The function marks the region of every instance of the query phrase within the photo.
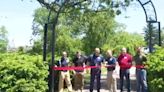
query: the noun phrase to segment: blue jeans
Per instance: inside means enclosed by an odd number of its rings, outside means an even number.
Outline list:
[[[147,92],[147,79],[145,78],[147,78],[146,74],[147,76],[147,73],[145,69],[136,69],[136,73],[137,87],[137,92]]]
[[[126,84],[127,92],[130,92],[130,79],[129,75],[130,75],[129,69],[120,69],[120,88],[121,92],[123,91],[123,89],[124,77],[125,75],[126,80]]]
[[[91,69],[91,73],[90,82],[90,92],[93,92],[94,82],[96,76],[97,84],[97,92],[100,92],[101,82],[100,84],[101,76],[101,70]]]

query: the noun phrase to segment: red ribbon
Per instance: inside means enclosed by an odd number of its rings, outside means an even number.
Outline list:
[[[53,67],[54,70],[81,70],[88,69],[97,68],[101,68],[105,67],[106,68],[110,67],[114,67],[114,65],[109,65],[105,66],[92,66],[78,67],[73,66],[61,67]],[[146,68],[142,65],[138,65],[134,66],[120,66],[121,68],[132,67],[136,67],[137,69]]]

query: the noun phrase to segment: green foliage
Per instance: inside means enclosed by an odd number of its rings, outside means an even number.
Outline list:
[[[60,9],[62,7],[58,21],[56,29],[56,46],[55,51],[60,52],[55,54],[59,54],[63,50],[67,51],[72,54],[73,53],[77,50],[80,49],[84,49],[84,50],[87,54],[91,52],[92,52],[93,48],[98,47],[102,47],[106,42],[109,37],[114,31],[114,26],[116,26],[116,22],[114,20],[115,15],[117,15],[121,14],[121,8],[125,8],[129,5],[132,0],[119,1],[105,0],[94,0],[96,1],[88,0],[59,0],[55,2],[52,2],[55,4],[51,4],[51,1],[40,0],[36,0],[40,3],[42,4],[47,8],[40,8],[35,11],[34,18],[34,23],[33,27],[34,31],[33,34],[39,34],[43,39],[43,29],[44,23],[46,23],[47,22],[48,12],[51,8],[52,12],[50,18],[50,22],[54,22],[54,17]],[[50,25],[48,33],[48,52],[50,52],[50,48],[51,44],[50,42],[52,29],[51,28],[52,25]],[[36,47],[37,44],[34,44],[34,47]]]
[[[111,39],[111,38],[114,33],[114,29],[115,29],[117,24],[116,21],[115,21],[113,16],[108,12],[100,12],[96,13],[89,13],[83,16],[83,17],[82,21],[78,21],[83,23],[79,23],[82,25],[79,25],[79,32],[82,32],[83,34],[82,42],[84,43],[84,48],[83,46],[84,51],[88,54],[92,52],[95,47],[100,47],[100,48],[105,44],[106,44],[109,39]]]
[[[0,26],[0,52],[6,52],[8,43],[7,33],[8,35],[8,33],[5,27],[6,26],[2,26],[1,28]]]
[[[147,64],[148,68],[147,66],[148,78],[148,82],[149,92],[163,92],[164,88],[164,66],[163,68],[164,64],[164,53],[163,55],[164,51],[164,48],[160,47],[156,47],[156,48],[155,52],[151,53],[149,56]]]
[[[161,31],[161,43],[163,47],[164,45],[164,28],[162,28]]]
[[[89,12],[82,14],[78,15],[77,13],[76,17],[74,17],[68,13],[69,14],[61,14],[61,16],[59,18],[59,24],[57,25],[56,34],[56,52],[59,52],[55,54],[61,55],[59,54],[64,50],[70,53],[71,55],[75,52],[80,49],[88,54],[88,53],[92,52],[93,48],[103,46],[106,42],[114,32],[114,30],[117,24],[114,19],[114,18],[111,14],[111,12],[106,12],[106,11],[104,12]],[[44,8],[42,12],[40,8],[35,12],[34,17],[34,23],[36,23],[43,27],[43,23],[44,23],[46,15],[45,10]],[[51,30],[49,26],[48,31],[48,52],[50,52],[51,44],[50,42],[51,38]],[[35,32],[40,34],[41,38],[43,38],[43,30],[42,29],[38,30],[34,30],[34,34]],[[34,43],[34,47],[38,47],[38,44]],[[35,49],[34,52],[36,52]],[[52,19],[51,17],[51,19],[50,22]],[[40,48],[35,48],[38,49]]]
[[[62,12],[66,12],[66,13],[70,12],[70,11],[75,13],[82,12],[93,12],[106,11],[111,10],[114,12],[112,13],[120,14],[123,7],[124,10],[128,5],[129,7],[130,3],[134,0],[55,0],[55,2],[53,2],[55,4],[52,4],[52,1],[53,0],[46,1],[48,0],[36,0],[40,3],[45,7],[49,9],[51,9],[56,12],[56,11],[60,10],[61,6],[62,8]]]
[[[105,51],[108,49],[112,49],[114,50],[114,54],[117,55],[119,54],[122,47],[124,47],[128,48],[128,52],[134,55],[135,53],[135,48],[139,46],[144,46],[145,44],[143,39],[142,36],[136,33],[130,33],[123,31],[120,31],[116,32],[116,33],[112,35],[108,41],[108,43],[104,45],[102,49]]]
[[[145,39],[146,43],[148,46],[151,45],[152,46],[160,44],[159,43],[159,33],[157,28],[152,24],[146,24],[148,25],[144,28],[145,34]],[[150,39],[151,39],[151,43],[150,44]]]
[[[99,47],[103,49],[104,51],[108,48],[113,48],[117,50],[117,51],[124,46],[129,48],[130,52],[134,53],[134,47],[137,45],[142,45],[144,44],[141,37],[138,34],[137,36],[132,34],[124,34],[120,40],[119,36],[120,33],[115,31],[119,26],[117,22],[114,20],[115,16],[121,13],[121,8],[125,8],[129,5],[132,0],[119,1],[101,0],[90,1],[90,0],[72,0],[66,2],[64,7],[63,7],[59,17],[55,32],[56,32],[56,44],[55,51],[58,57],[62,51],[66,51],[71,55],[79,49],[87,54],[93,53],[92,52],[95,47]],[[47,4],[51,2],[44,2],[44,0],[38,0],[39,2],[43,4],[47,8],[40,8],[35,11],[34,18],[34,25],[37,30],[34,29],[34,33],[38,33],[41,38],[43,38],[43,27],[45,22],[47,22],[48,13],[48,9],[52,8],[53,13],[52,11],[50,18],[50,22],[54,22],[54,16],[57,12],[64,2],[65,1],[58,2],[54,2],[58,4]],[[51,39],[52,25],[49,25],[48,32],[48,52],[52,51],[51,50],[51,42],[50,44]],[[34,47],[38,47],[40,45],[34,43]],[[42,39],[38,40],[42,41]],[[122,40],[123,37],[124,40]],[[42,46],[42,43],[40,42]],[[36,52],[35,49],[34,52]],[[127,37],[125,36],[128,35]],[[115,40],[116,37],[116,42]],[[38,49],[40,48],[35,48]]]
[[[8,53],[4,54],[1,54],[0,57],[0,91],[3,92],[45,92],[48,88],[46,79],[48,75],[48,68],[42,61],[41,56],[28,55],[15,53]]]
[[[28,51],[28,53],[35,54],[40,54],[41,56],[42,52],[42,46],[43,46],[40,40],[37,41],[36,42],[35,40],[34,45],[31,50]]]
[[[134,54],[135,52],[135,47],[143,45],[145,45],[144,41],[141,35],[140,35],[136,33],[132,34],[124,31],[126,29],[122,29],[122,25],[118,24],[114,19],[114,17],[111,12],[113,11],[106,11],[102,12],[94,12],[80,13],[76,14],[79,15],[74,17],[68,13],[69,14],[62,14],[59,18],[59,20],[56,31],[56,47],[55,49],[57,56],[61,55],[62,50],[63,51],[67,51],[71,56],[78,50],[84,51],[87,55],[91,53],[95,47],[100,47],[104,52],[108,49],[114,49],[116,53],[114,54],[118,55],[120,50],[123,46],[128,48],[130,53]],[[39,11],[43,9],[39,9],[35,11],[34,22],[37,23],[43,27],[42,25],[44,21],[46,16],[45,9],[42,10],[44,11]],[[37,49],[32,52],[41,53],[42,42],[41,41],[43,40],[38,40],[37,43],[34,43],[34,47],[32,47]],[[48,31],[48,52],[52,51],[51,50],[51,42],[50,44],[51,38],[51,30],[49,26]],[[37,31],[39,32],[42,39],[43,37],[43,30],[41,29]],[[37,12],[43,12],[43,14],[39,15],[40,13]],[[115,31],[117,30],[124,30],[122,31]]]

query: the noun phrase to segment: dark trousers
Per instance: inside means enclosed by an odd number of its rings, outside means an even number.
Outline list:
[[[101,70],[100,69],[96,70],[97,69],[91,69],[90,83],[90,92],[93,92],[94,82],[94,81],[96,77],[97,85],[97,92],[100,92],[101,82],[100,84],[101,76]]]
[[[130,76],[129,78],[130,73],[129,69],[120,69],[120,88],[121,92],[123,91],[124,77],[125,75],[126,80],[126,84],[127,92],[130,92]]]

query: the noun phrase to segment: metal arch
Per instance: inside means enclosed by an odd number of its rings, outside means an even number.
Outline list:
[[[151,0],[149,0],[145,2],[144,3],[142,2],[143,0],[137,0],[140,4],[141,5],[144,11],[146,17],[146,22],[149,22],[149,23],[154,23],[154,22],[157,22],[157,14],[153,2]],[[148,14],[148,11],[146,10],[145,6],[149,4],[151,4],[151,7],[153,8],[154,15],[155,15],[153,19],[148,19],[151,18]],[[154,20],[153,20],[154,19]]]
[[[160,22],[157,21],[157,15],[156,10],[152,1],[150,0],[145,1],[143,0],[136,0],[139,2],[143,9],[146,17],[146,21],[148,24],[152,24],[155,23],[153,24],[157,23],[158,25],[158,38],[159,42],[158,45],[161,46],[161,35]],[[154,14],[153,18],[150,18],[153,16],[147,14],[151,12],[147,10],[146,9],[146,5],[152,5],[150,6],[153,10]],[[152,46],[151,43],[152,45],[151,39],[152,39],[150,34],[149,43],[149,51],[152,52]]]
[[[153,3],[151,2],[153,1],[150,1],[154,10],[156,22],[157,22],[157,15],[155,7]]]

